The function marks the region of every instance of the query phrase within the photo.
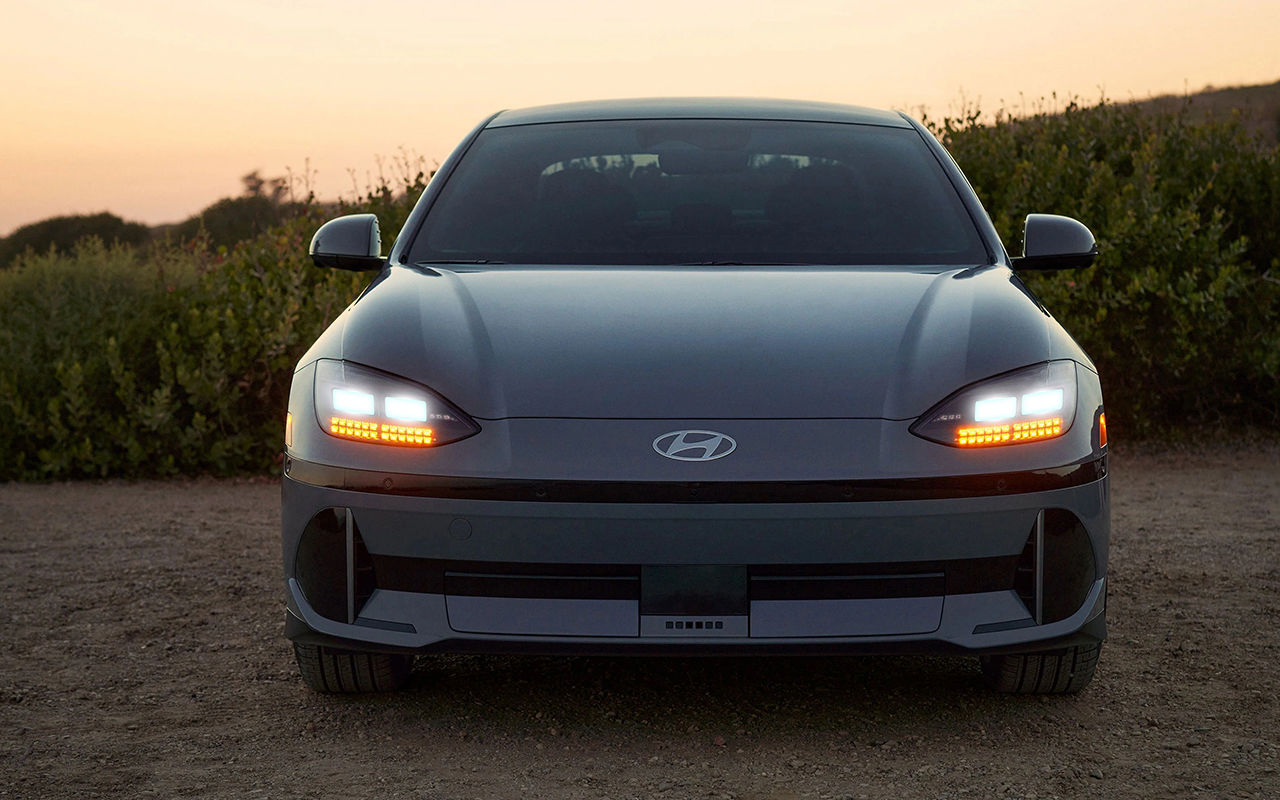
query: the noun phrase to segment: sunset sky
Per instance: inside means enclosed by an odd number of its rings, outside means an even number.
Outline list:
[[[1275,0],[1061,2],[893,0],[750,2],[746,0],[647,0],[643,3],[497,0],[412,1],[156,0],[5,0],[0,38],[0,233],[55,214],[108,211],[151,224],[181,220],[220,197],[240,193],[240,176],[256,168],[267,176],[302,171],[308,158],[321,197],[349,194],[375,170],[375,157],[407,152],[440,161],[475,123],[496,109],[604,97],[720,95],[802,98],[947,114],[965,98],[990,111],[1052,95],[1123,100],[1204,88],[1268,82],[1280,79],[1280,3]]]

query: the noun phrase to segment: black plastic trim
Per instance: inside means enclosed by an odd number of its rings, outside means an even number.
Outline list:
[[[883,598],[934,597],[946,594],[946,576],[942,573],[887,576],[865,576],[785,577],[765,576],[753,578],[750,585],[751,600],[821,600]]]
[[[316,267],[350,271],[379,271],[387,266],[387,259],[379,256],[359,256],[325,253],[312,253],[311,258]]]
[[[585,576],[485,574],[446,572],[444,576],[444,593],[448,595],[517,598],[552,598],[618,600],[638,600],[640,595],[639,578],[620,576],[589,577]]]
[[[900,597],[968,594],[1013,588],[1017,554],[1008,556],[915,562],[770,565],[747,566],[752,599],[831,599],[835,597]],[[379,589],[421,593],[513,597],[578,597],[602,599],[634,599],[642,572],[642,565],[455,561],[372,554]]]
[[[534,502],[645,503],[788,503],[902,501],[992,496],[1065,489],[1090,483],[1107,476],[1106,455],[1088,461],[1040,470],[942,477],[815,481],[672,482],[574,481],[433,476],[350,469],[313,463],[285,456],[284,473],[289,478],[312,486],[377,494],[452,499]]]
[[[645,565],[641,572],[641,585],[640,614],[648,616],[745,616],[749,614],[751,581],[748,567],[744,565]]]
[[[413,624],[362,617],[357,617],[353,624],[361,626],[375,629],[413,634],[417,632],[416,628]]]
[[[1081,269],[1090,266],[1099,254],[1095,251],[1087,253],[1040,256],[1021,256],[1011,258],[1011,268],[1016,271]]]
[[[1098,644],[1105,640],[1107,632],[1105,615],[1101,614],[1088,621],[1077,631],[1060,637],[988,648],[968,648],[942,640],[913,640],[868,642],[853,641],[825,642],[806,640],[791,642],[759,642],[705,643],[636,641],[559,641],[550,637],[519,637],[515,639],[480,639],[454,638],[441,640],[421,648],[399,647],[336,637],[313,631],[290,611],[286,611],[285,636],[295,642],[319,645],[340,651],[403,654],[438,654],[442,653],[544,655],[643,656],[689,657],[702,656],[791,655],[819,656],[838,655],[894,655],[927,654],[988,655],[1038,653],[1058,651],[1074,646]]]
[[[975,626],[972,633],[979,634],[1018,629],[1037,625],[1031,617],[1021,619],[1003,622],[982,624]]]

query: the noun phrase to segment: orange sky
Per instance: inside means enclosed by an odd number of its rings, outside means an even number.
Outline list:
[[[754,2],[747,0],[647,0],[643,3],[487,0],[315,0],[309,4],[279,0],[46,0],[40,3],[5,3],[0,41],[0,233],[51,215],[106,210],[151,224],[183,219],[219,197],[240,192],[239,176],[255,168],[271,176],[311,163],[320,195],[351,194],[351,169],[362,188],[378,154],[389,157],[403,149],[439,161],[480,118],[495,110],[564,100],[657,95],[750,95],[815,99],[944,114],[965,97],[990,109],[1056,93],[1117,100],[1217,86],[1270,82],[1280,77],[1280,3],[1275,0],[1088,2],[881,0]]]

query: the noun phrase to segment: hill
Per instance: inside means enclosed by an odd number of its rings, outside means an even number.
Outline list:
[[[1185,105],[1210,117],[1225,118],[1238,113],[1246,128],[1252,133],[1260,135],[1268,142],[1280,142],[1280,80],[1269,84],[1222,88],[1208,86],[1196,93],[1185,95],[1163,95],[1131,103],[1137,107],[1156,113],[1174,112]]]

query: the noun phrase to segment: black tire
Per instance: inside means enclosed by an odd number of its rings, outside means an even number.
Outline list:
[[[412,656],[346,651],[294,642],[294,649],[303,682],[314,691],[329,693],[364,693],[394,691],[407,685],[413,661]]]
[[[1101,643],[1093,645],[1077,646],[1054,652],[988,656],[980,657],[984,680],[989,687],[997,692],[1028,694],[1073,694],[1085,688],[1093,677],[1101,649]]]

